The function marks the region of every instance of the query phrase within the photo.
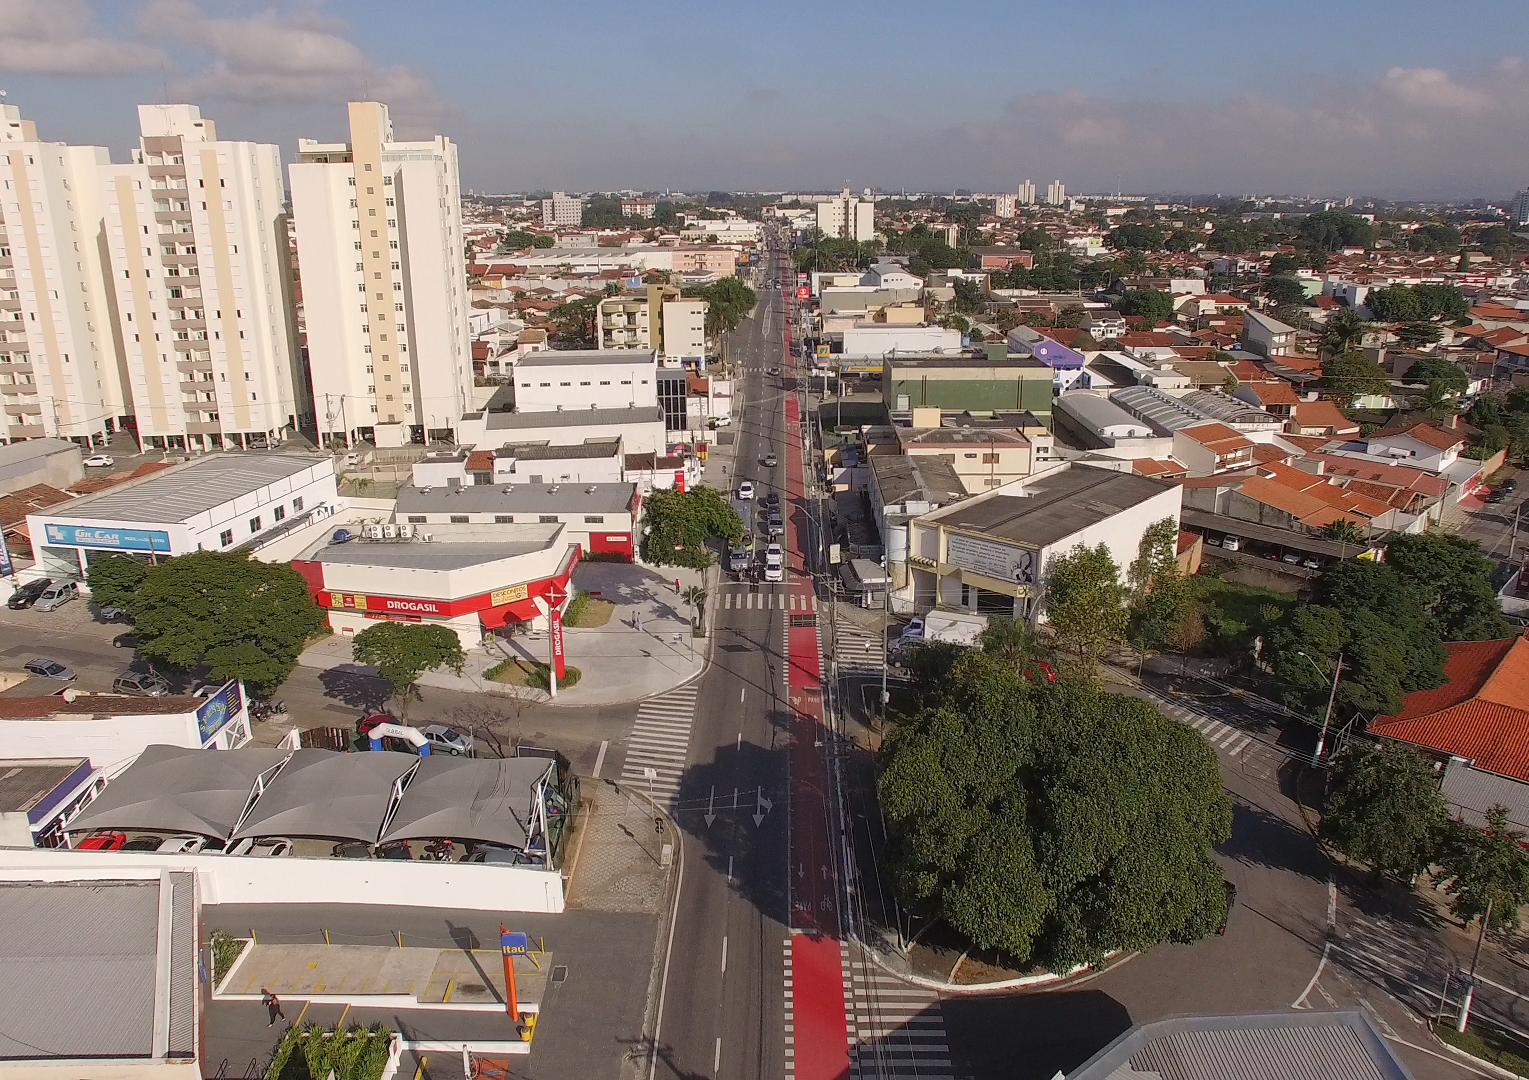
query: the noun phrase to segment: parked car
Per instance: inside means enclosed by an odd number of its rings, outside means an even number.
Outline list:
[[[772,510],[778,510],[780,505],[781,497],[779,491],[771,490],[764,497],[763,501],[767,509]]]
[[[1321,565],[1319,561],[1313,557],[1308,556],[1302,560],[1302,565],[1306,568],[1316,570],[1321,568]]]
[[[762,460],[763,467],[774,468],[778,466],[778,458],[776,454],[772,452],[766,454]]]
[[[134,632],[125,632],[115,636],[112,641],[113,647],[118,648],[124,648],[136,650],[139,644],[139,636]]]
[[[709,420],[708,427],[714,430],[717,429],[731,426],[731,417],[714,417]]]
[[[171,688],[167,680],[155,672],[133,672],[129,671],[113,679],[112,692],[122,694],[135,694],[151,696],[160,696],[170,693]]]
[[[55,661],[44,658],[37,658],[26,662],[23,666],[24,670],[37,677],[66,681],[74,681],[78,675],[72,669]]]
[[[101,467],[110,467],[115,464],[114,458],[106,454],[96,454],[87,457],[82,461],[83,466],[88,468]]]
[[[161,837],[153,836],[136,836],[125,843],[120,850],[127,851],[158,851],[160,846],[163,841]]]
[[[358,720],[357,725],[358,734],[366,736],[378,725],[398,722],[390,714],[379,712],[364,717]]]
[[[511,865],[530,862],[529,858],[516,849],[491,846],[484,845],[478,848],[462,860],[463,862],[493,864]]]
[[[742,480],[738,486],[737,491],[737,498],[741,500],[751,500],[755,498],[755,488],[753,482],[748,480]]]
[[[99,621],[109,623],[132,623],[132,616],[125,608],[107,606],[99,608],[97,613]]]
[[[42,611],[52,611],[77,598],[79,594],[78,583],[73,581],[62,581],[53,583],[46,589],[41,594],[32,605],[35,610]]]
[[[1241,539],[1235,536],[1228,535],[1224,537],[1221,546],[1226,550],[1235,552],[1241,550]]]
[[[206,850],[216,851],[221,850],[223,846],[221,842],[207,837],[196,835],[178,835],[162,841],[157,850],[161,853],[184,854],[200,852]]]
[[[76,850],[118,850],[122,848],[126,840],[125,834],[119,831],[101,831],[90,835],[74,846]]]
[[[1486,504],[1499,504],[1505,501],[1508,493],[1499,488],[1491,492],[1484,500]]]
[[[901,631],[900,640],[905,642],[914,641],[922,641],[925,629],[925,624],[923,616],[915,616]]]
[[[431,724],[422,729],[422,733],[434,750],[440,750],[454,756],[472,754],[476,740],[470,735],[464,734],[446,725],[438,724]]]
[[[335,530],[331,538],[331,543],[337,545],[349,542],[355,538],[355,534],[344,528]]]
[[[1518,487],[1516,478],[1509,478],[1504,480],[1498,485],[1498,489],[1504,491],[1511,493]]]
[[[1281,557],[1281,561],[1287,564],[1294,565],[1299,565],[1301,561],[1300,555],[1293,553],[1286,553]]]
[[[279,857],[291,855],[293,845],[290,839],[279,837],[250,838],[246,837],[234,843],[226,852],[231,855],[248,855],[260,857]]]
[[[376,858],[396,860],[410,860],[412,857],[406,841],[391,841],[377,846],[374,853]]]
[[[19,610],[32,606],[37,600],[53,583],[50,578],[40,578],[24,584],[17,588],[8,600],[7,605],[10,609]]]
[[[332,852],[333,857],[354,859],[371,857],[371,845],[363,841],[344,841],[334,845]]]

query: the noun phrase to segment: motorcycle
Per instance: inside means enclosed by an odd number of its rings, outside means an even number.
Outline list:
[[[438,861],[452,861],[453,847],[451,840],[439,839],[432,841],[426,845],[425,852],[426,859]]]

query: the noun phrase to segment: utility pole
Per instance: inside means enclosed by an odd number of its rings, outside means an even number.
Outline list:
[[[1457,1020],[1456,1031],[1462,1033],[1466,1030],[1473,999],[1476,982],[1475,975],[1485,936],[1492,912],[1494,898],[1489,897],[1487,907],[1482,917],[1480,929],[1469,973],[1466,980],[1466,994]]]
[[[1315,751],[1314,760],[1320,764],[1327,733],[1335,702],[1336,692],[1343,665],[1343,659],[1341,651],[1336,660],[1333,681],[1328,702]]]

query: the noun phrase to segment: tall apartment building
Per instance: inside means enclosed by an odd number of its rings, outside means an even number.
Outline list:
[[[582,224],[583,203],[581,199],[568,196],[562,192],[554,192],[552,197],[541,201],[542,220],[543,226],[556,226],[577,227]]]
[[[874,235],[874,202],[855,199],[849,188],[844,188],[840,195],[818,202],[815,206],[817,227],[824,236],[830,238],[849,238],[861,243],[871,240]]]
[[[1053,206],[1062,206],[1066,201],[1066,187],[1061,181],[1057,180],[1049,184],[1047,188],[1046,199],[1047,204]]]
[[[704,299],[683,297],[676,286],[652,284],[642,293],[621,294],[602,298],[596,306],[597,350],[636,350],[657,353],[663,366],[702,365],[706,354],[705,320],[710,304]]]
[[[4,416],[3,441],[55,436],[87,445],[99,445],[129,419],[123,359],[113,317],[105,267],[102,201],[109,160],[106,148],[40,142],[33,122],[22,119],[17,105],[0,105],[0,208],[4,229],[0,242],[0,403]]]
[[[1529,188],[1517,192],[1512,202],[1510,216],[1514,223],[1520,225],[1529,224]]]
[[[286,429],[297,429],[311,412],[295,336],[285,194],[277,145],[217,139],[214,122],[190,104],[139,105],[140,143],[128,164],[109,166],[104,185],[106,242],[131,399],[140,443],[166,449],[267,448],[280,442]]]
[[[1033,182],[1026,180],[1019,186],[1017,197],[1017,202],[1021,205],[1034,205],[1036,201],[1036,190]]]
[[[1016,210],[1017,195],[1012,194],[1000,194],[995,196],[995,216],[1001,219],[1014,218]]]
[[[456,147],[444,135],[417,142],[395,142],[387,107],[374,101],[349,103],[349,142],[328,143],[299,139],[299,159],[289,171],[308,338],[309,359],[317,426],[323,438],[371,439],[379,446],[397,446],[424,439],[451,438],[471,401],[472,376],[465,263]]]
[[[631,198],[621,200],[621,210],[623,215],[627,217],[650,219],[655,217],[657,204],[655,199]]]

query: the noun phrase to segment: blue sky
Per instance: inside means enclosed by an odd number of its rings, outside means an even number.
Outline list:
[[[284,0],[0,0],[0,85],[48,139],[109,145],[117,157],[136,141],[136,102],[195,100],[226,137],[276,141],[290,159],[298,136],[341,138],[346,100],[370,95],[390,103],[400,135],[446,133],[458,142],[464,184],[482,190],[652,188],[792,188],[863,187],[1010,190],[1021,180],[1063,179],[1071,189],[1500,198],[1529,183],[1529,14],[1523,0],[1257,3],[1238,0],[1063,3],[627,3],[521,3],[516,0]]]

